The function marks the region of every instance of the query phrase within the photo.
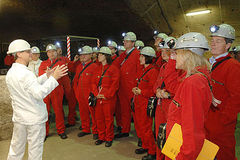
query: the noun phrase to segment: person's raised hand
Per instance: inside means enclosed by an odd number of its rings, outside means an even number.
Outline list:
[[[55,69],[55,70],[52,75],[56,80],[57,80],[64,76],[68,74],[68,69],[66,65],[62,65],[60,66],[58,65]]]

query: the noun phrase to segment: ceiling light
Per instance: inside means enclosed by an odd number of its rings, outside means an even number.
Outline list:
[[[209,10],[202,10],[204,11],[193,12],[187,13],[186,16],[192,16],[202,14],[206,14],[212,12]]]

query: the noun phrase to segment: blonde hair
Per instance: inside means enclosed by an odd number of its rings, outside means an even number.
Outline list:
[[[181,57],[186,60],[185,61],[182,66],[181,68],[185,71],[187,72],[186,77],[190,76],[190,75],[195,73],[197,72],[196,67],[200,67],[205,68],[210,71],[211,70],[211,66],[210,64],[204,56],[201,56],[189,50],[178,49],[180,50],[176,50],[177,56],[181,56]]]

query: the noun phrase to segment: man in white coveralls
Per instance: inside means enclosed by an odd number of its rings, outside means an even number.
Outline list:
[[[27,41],[21,39],[17,39],[10,43],[7,54],[14,54],[16,61],[9,70],[6,76],[6,81],[7,85],[12,101],[13,115],[12,120],[14,125],[12,138],[8,155],[8,160],[21,160],[24,155],[26,143],[28,140],[28,160],[42,160],[43,146],[44,141],[46,133],[46,129],[45,124],[48,118],[48,115],[45,103],[44,104],[43,100],[46,96],[59,85],[57,81],[58,79],[67,74],[67,68],[65,65],[59,66],[51,70],[47,70],[45,74],[37,78],[34,73],[27,68],[27,66],[31,59],[32,55],[30,45]]]

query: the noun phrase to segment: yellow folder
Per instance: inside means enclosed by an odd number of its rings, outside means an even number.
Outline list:
[[[162,153],[166,155],[168,157],[174,160],[180,151],[181,146],[183,142],[182,138],[182,134],[181,127],[179,124],[175,123],[170,133],[162,150]],[[205,139],[204,142],[203,146],[196,160],[213,160],[215,157],[219,149],[219,147],[215,144]]]

